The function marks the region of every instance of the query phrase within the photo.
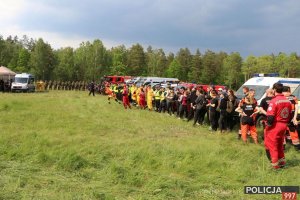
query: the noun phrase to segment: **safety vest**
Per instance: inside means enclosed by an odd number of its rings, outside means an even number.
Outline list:
[[[165,100],[166,96],[166,92],[162,92],[160,96],[160,100],[162,101]]]
[[[132,86],[130,89],[131,94],[132,94],[133,96],[134,92],[136,92],[137,88],[138,87]]]
[[[157,90],[154,92],[155,100],[160,100],[161,99],[160,96],[159,92],[161,91]]]
[[[113,90],[115,93],[119,93],[118,92],[117,86],[113,86]]]

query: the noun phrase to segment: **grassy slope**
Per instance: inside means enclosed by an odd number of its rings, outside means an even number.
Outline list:
[[[243,195],[243,185],[300,185],[300,154],[295,152],[294,148],[289,148],[286,154],[289,167],[283,170],[272,171],[265,156],[263,147],[252,144],[245,145],[235,139],[236,134],[216,135],[210,134],[206,128],[194,127],[189,123],[165,115],[152,112],[137,110],[123,110],[121,106],[115,103],[108,105],[105,97],[101,96],[93,97],[88,97],[87,93],[70,91],[29,94],[0,94],[0,195],[0,199],[131,199],[277,199],[281,199],[281,195]]]

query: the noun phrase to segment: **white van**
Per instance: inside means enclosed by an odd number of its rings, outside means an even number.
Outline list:
[[[140,81],[144,79],[144,77],[135,77],[133,78],[124,82],[127,84],[136,84],[140,82],[142,82]]]
[[[261,100],[266,97],[266,93],[265,95],[266,90],[273,87],[274,83],[278,82],[284,84],[282,85],[288,86],[291,88],[291,92],[293,92],[300,84],[300,78],[291,78],[271,77],[254,77],[245,82],[241,87],[237,90],[236,95],[238,99],[242,99],[244,96],[243,91],[243,87],[246,86],[250,89],[254,89],[255,91],[255,97],[258,103],[259,106],[261,101]],[[261,129],[262,121],[264,119],[264,115],[258,114],[256,120],[256,126]]]
[[[179,82],[180,81],[176,78],[172,78],[156,77],[146,77],[148,78],[144,81],[143,85],[156,84],[178,84]]]
[[[12,82],[11,91],[14,92],[18,91],[27,92],[34,92],[35,90],[35,80],[33,75],[25,73],[21,73],[23,74],[17,74],[15,75],[15,79],[13,83]]]
[[[273,84],[277,82],[281,83],[286,86],[288,86],[291,88],[291,92],[293,92],[300,84],[300,78],[291,78],[271,77],[255,77],[253,78],[252,78],[247,81],[237,90],[236,95],[239,99],[242,99],[244,96],[243,91],[243,87],[246,86],[250,89],[254,89],[255,91],[255,97],[259,104],[262,99],[265,98],[265,93],[267,89],[272,88]]]
[[[298,99],[298,115],[297,118],[299,122],[300,120],[300,84],[294,91],[292,94],[293,95]],[[300,126],[298,126],[298,127],[300,131]]]

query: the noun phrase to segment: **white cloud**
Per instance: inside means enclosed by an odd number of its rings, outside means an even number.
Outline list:
[[[154,47],[175,51],[181,47],[224,50],[229,51],[238,51],[245,55],[253,52],[266,53],[283,49],[289,51],[299,45],[298,38],[300,16],[300,0],[290,0],[266,2],[259,0],[250,0],[246,1],[236,0],[188,0],[184,1],[180,0],[165,1],[159,0],[87,0],[83,1],[75,0],[2,0],[7,2],[0,4],[0,35],[6,36],[13,35],[20,37],[26,35],[35,39],[42,38],[54,48],[70,46],[76,48],[82,41],[92,41],[99,38],[107,48],[123,44],[129,47],[136,43],[141,43],[144,47],[150,45]]]
[[[17,19],[18,15],[24,8],[25,3],[24,0],[6,0],[5,2],[1,2],[0,5],[0,23],[3,27],[4,24],[10,24],[16,22],[13,20]]]
[[[74,34],[72,35],[66,35],[60,34],[56,32],[31,31],[29,31],[21,30],[17,25],[13,26],[10,26],[5,29],[1,29],[1,35],[5,38],[11,35],[12,36],[18,36],[18,38],[22,38],[25,34],[26,35],[30,38],[37,39],[42,38],[45,42],[50,44],[52,48],[57,49],[65,47],[69,47],[78,48],[82,42],[90,41],[91,42],[96,39],[101,39],[101,40],[106,48],[110,48],[122,44],[115,41],[113,41],[109,39],[97,38],[89,38]]]

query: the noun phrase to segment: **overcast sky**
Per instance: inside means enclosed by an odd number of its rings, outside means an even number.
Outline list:
[[[242,56],[255,55],[262,55],[281,52],[289,53],[294,52],[300,53],[300,0],[294,0],[163,0],[3,0],[0,5],[0,34],[5,38],[9,35],[17,35],[21,37],[25,34],[35,39],[42,38],[54,48],[71,46],[77,48],[82,41],[92,41],[96,39],[101,39],[107,48],[123,44],[128,48],[136,43],[141,43],[146,49],[149,44],[154,48],[162,48],[166,51],[176,53],[181,48],[187,47],[194,53],[198,47],[203,54],[207,49],[215,51],[240,52]]]

